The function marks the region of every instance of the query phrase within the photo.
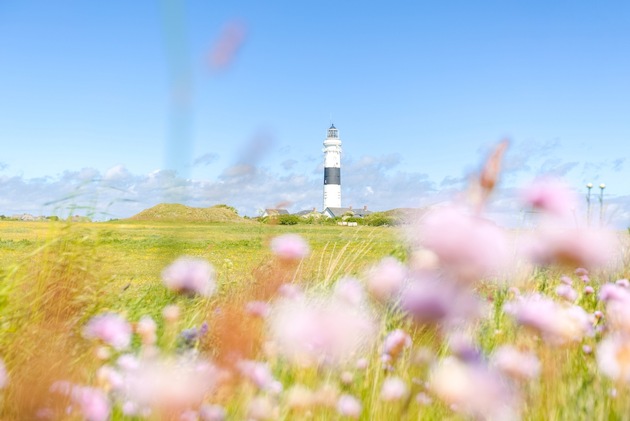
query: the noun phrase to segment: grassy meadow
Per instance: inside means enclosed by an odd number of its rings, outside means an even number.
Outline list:
[[[427,312],[402,311],[401,304],[374,298],[369,269],[391,255],[417,273],[431,267],[400,240],[400,228],[322,225],[285,226],[254,223],[178,223],[123,220],[104,223],[27,222],[0,221],[0,342],[8,379],[2,400],[1,419],[174,420],[314,419],[411,420],[517,419],[540,420],[630,420],[630,396],[626,381],[630,360],[620,347],[617,380],[603,375],[595,354],[610,328],[597,313],[606,311],[606,303],[597,298],[602,284],[629,277],[626,250],[624,264],[613,272],[593,272],[588,280],[590,292],[571,268],[550,266],[534,268],[517,284],[479,281],[468,291],[453,290],[453,295],[435,296],[459,312],[474,294],[477,311],[456,335],[446,332],[447,318],[429,322]],[[359,284],[370,290],[368,317],[375,326],[364,331],[361,322],[345,333],[370,335],[350,360],[312,364],[297,363],[269,340],[268,306],[279,300],[278,292],[281,285],[297,285],[307,294],[337,294],[345,300],[338,321],[343,326],[345,313],[363,295],[353,289]],[[152,401],[142,410],[132,405],[107,373],[121,369],[121,356],[146,359],[204,358],[216,364],[215,383],[198,398],[164,405]],[[556,318],[571,305],[583,309],[591,328],[583,332],[570,321],[551,331],[506,313],[506,304],[535,293],[556,298],[563,274],[572,278],[577,296],[559,308]],[[182,254],[202,258],[214,266],[216,290],[210,297],[168,291],[161,277],[164,269]],[[130,346],[121,349],[86,339],[85,327],[95,315],[114,313],[130,321],[134,334]],[[310,246],[310,255],[293,261],[281,260],[271,251],[272,239],[287,233],[299,234]],[[516,375],[498,375],[495,351],[504,344],[535,356],[536,362],[530,370],[518,354],[507,365]],[[205,321],[207,333],[182,341],[182,331],[201,327]],[[198,387],[176,376],[176,390]],[[164,401],[177,392],[163,385],[168,392],[154,391]],[[359,283],[339,284],[345,276],[355,277]],[[150,377],[142,385],[172,381]],[[75,386],[59,394],[59,381]],[[389,336],[398,329],[405,334],[397,342]],[[144,316],[155,321],[152,338]],[[299,324],[299,309],[289,308],[288,319],[293,314]],[[165,314],[176,305],[178,315]],[[262,303],[259,311],[248,303]],[[290,327],[292,320],[276,322]],[[552,334],[567,340],[549,340]]]

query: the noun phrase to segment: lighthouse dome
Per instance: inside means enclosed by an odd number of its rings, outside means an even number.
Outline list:
[[[330,138],[339,139],[338,130],[334,125],[335,124],[331,124],[330,128],[328,130],[327,137]]]

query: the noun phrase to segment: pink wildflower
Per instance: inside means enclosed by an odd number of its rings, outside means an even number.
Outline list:
[[[594,288],[591,286],[589,285],[585,287],[583,291],[585,295],[590,295],[594,294]]]
[[[406,384],[403,380],[397,377],[390,377],[385,379],[382,385],[380,396],[381,399],[385,401],[394,401],[406,398],[409,393],[409,389]]]
[[[625,288],[629,288],[630,286],[630,281],[627,279],[620,279],[615,282],[615,284],[621,286]]]
[[[402,288],[407,277],[407,270],[405,266],[396,259],[392,257],[386,257],[368,271],[367,276],[367,280],[368,290],[376,299],[384,302],[389,300],[396,296]]]
[[[537,209],[557,217],[565,217],[570,216],[577,204],[575,193],[568,188],[565,184],[558,180],[550,179],[540,180],[535,182],[527,189],[523,193],[523,198],[524,202],[533,208]]]
[[[241,374],[261,390],[269,390],[275,388],[278,383],[271,372],[268,364],[249,360],[238,362],[238,367]]]
[[[84,387],[74,386],[72,393],[72,399],[78,406],[83,416],[86,421],[105,421],[109,419],[110,411],[110,404],[104,392],[98,389],[90,387]]]
[[[517,322],[538,332],[546,341],[557,345],[579,340],[592,332],[592,324],[589,316],[582,307],[575,305],[563,306],[548,298],[540,295],[532,295],[507,303],[504,307],[505,312],[514,317]]]
[[[362,411],[362,407],[361,403],[358,399],[353,396],[346,394],[340,396],[337,405],[337,411],[340,415],[352,418],[358,419]]]
[[[199,413],[201,421],[223,421],[226,419],[227,415],[225,410],[222,406],[218,405],[203,404],[200,408]]]
[[[334,297],[306,297],[289,300],[281,300],[275,303],[271,314],[268,319],[271,335],[278,346],[280,353],[299,364],[327,363],[338,364],[345,362],[367,347],[373,342],[375,333],[375,324],[372,316],[367,309],[360,306],[353,306],[333,296]]]
[[[351,305],[359,305],[364,302],[365,296],[364,288],[358,280],[348,277],[344,277],[336,282],[333,293],[335,297]]]
[[[299,260],[304,258],[310,253],[310,249],[306,241],[301,236],[294,234],[286,234],[273,238],[271,242],[271,248],[273,253],[280,258],[286,260]]]
[[[140,320],[136,326],[136,331],[140,336],[144,345],[152,345],[156,343],[157,338],[156,334],[157,326],[154,320],[149,316],[143,316]]]
[[[277,406],[273,403],[269,397],[265,396],[257,396],[250,401],[247,413],[248,415],[248,420],[257,421],[268,421],[274,420],[278,418],[278,410]]]
[[[91,339],[98,339],[119,350],[125,349],[130,345],[132,329],[128,322],[120,316],[114,313],[104,313],[93,317],[84,328],[83,333],[84,337]]]
[[[421,223],[421,244],[435,253],[438,257],[442,268],[450,273],[459,280],[474,281],[486,276],[495,274],[508,259],[507,250],[508,243],[504,231],[486,219],[474,216],[459,208],[451,206],[439,209],[428,214]]]
[[[614,335],[602,340],[597,351],[597,360],[600,371],[606,376],[615,381],[630,383],[630,340],[625,336]]]
[[[535,378],[539,375],[540,369],[540,363],[535,354],[520,351],[513,347],[509,346],[501,346],[495,350],[492,358],[492,362],[499,370],[508,375],[517,379],[526,380]]]
[[[609,233],[602,231],[573,229],[554,225],[545,225],[538,230],[529,247],[529,254],[534,263],[542,265],[549,265],[553,264],[573,267],[577,265],[593,268],[600,267],[612,261],[614,254],[612,253],[614,240]]]
[[[412,343],[411,337],[404,331],[400,329],[396,329],[388,334],[384,341],[383,346],[383,354],[390,356],[392,359],[396,359],[402,352],[406,348],[410,347]]]
[[[568,285],[562,284],[557,287],[555,291],[558,296],[564,299],[569,302],[573,302],[578,298],[578,294],[577,291],[570,286]]]
[[[191,295],[196,294],[207,297],[212,295],[216,287],[214,279],[215,273],[213,266],[205,260],[186,256],[177,259],[173,263],[163,270],[162,275],[163,280],[166,287],[173,291]]]
[[[429,385],[431,391],[444,402],[476,419],[491,419],[501,420],[516,419],[516,413],[518,401],[515,393],[498,373],[480,364],[468,365],[452,357],[447,357],[432,369],[430,376]]]

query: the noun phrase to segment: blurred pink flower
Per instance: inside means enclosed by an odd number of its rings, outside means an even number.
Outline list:
[[[597,350],[597,360],[600,371],[606,376],[615,381],[630,383],[630,339],[626,336],[614,335],[608,337],[601,341]]]
[[[582,307],[575,305],[560,305],[551,299],[537,294],[521,297],[504,305],[504,311],[515,319],[517,323],[536,331],[549,343],[559,345],[569,342],[580,341],[583,337],[592,333],[592,322],[589,316]]]
[[[280,258],[286,260],[299,260],[304,258],[311,252],[307,242],[300,236],[296,234],[283,234],[285,235],[278,236],[272,239],[271,244],[271,248],[273,253]]]
[[[129,323],[123,318],[117,314],[113,313],[103,313],[92,318],[83,329],[83,336],[89,339],[98,339],[106,343],[116,349],[121,350],[126,348],[130,345],[132,329]]]
[[[475,419],[498,420],[509,420],[518,419],[518,397],[515,392],[499,373],[481,364],[466,364],[452,357],[448,357],[432,368],[429,379],[429,390],[448,405],[456,407],[460,411]]]
[[[288,300],[284,299],[274,303],[271,316],[267,319],[271,336],[281,353],[295,363],[307,365],[320,363],[337,364],[342,364],[357,356],[359,352],[367,348],[374,340],[376,332],[376,326],[372,315],[365,307],[349,305],[344,300],[334,297],[311,296]]]
[[[403,264],[393,257],[386,257],[380,261],[377,265],[371,268],[367,273],[367,283],[368,291],[378,300],[385,302],[395,297],[402,288],[407,277],[407,269]]]
[[[216,287],[214,278],[215,274],[213,266],[205,260],[187,256],[179,258],[162,271],[162,278],[166,287],[173,291],[191,295],[196,294],[207,297],[212,295]]]
[[[383,354],[390,356],[393,360],[397,359],[404,349],[409,348],[412,344],[411,336],[401,329],[397,329],[390,332],[386,337],[383,344]]]
[[[268,364],[249,360],[243,360],[238,363],[237,366],[241,374],[261,390],[271,390],[277,387],[279,383],[274,377]],[[280,389],[283,387],[280,383]]]
[[[593,287],[589,285],[590,286],[586,286],[583,291],[585,295],[590,295],[594,294],[594,289]]]
[[[588,270],[584,268],[578,268],[573,272],[578,276],[584,276],[589,274]]]
[[[573,280],[569,277],[565,275],[564,275],[562,276],[561,276],[560,280],[563,284],[571,286],[573,285]]]
[[[620,279],[616,281],[615,284],[623,287],[628,288],[630,287],[630,281],[627,279]]]
[[[488,220],[472,215],[463,209],[453,206],[449,206],[432,211],[421,222],[420,228],[421,244],[433,252],[438,256],[441,267],[457,279],[467,281],[472,281],[495,274],[503,267],[508,259],[508,245],[506,236],[503,230]]]
[[[557,287],[555,291],[558,296],[564,299],[569,302],[573,302],[578,298],[578,294],[576,290],[571,287],[570,285],[562,284]]]
[[[523,191],[523,199],[525,203],[531,207],[542,211],[548,214],[559,217],[566,217],[571,215],[577,204],[577,199],[575,194],[566,184],[559,180],[553,179],[542,179],[536,181],[528,188]]]
[[[419,279],[411,282],[403,292],[401,296],[401,306],[417,324],[445,324],[464,318],[468,319],[477,315],[478,309],[478,301],[468,290],[444,279],[439,280],[427,279]]]
[[[335,284],[333,293],[336,298],[346,302],[347,303],[354,306],[359,305],[365,300],[365,292],[361,283],[356,279],[349,277],[345,277],[338,280]]]
[[[225,409],[219,405],[203,404],[200,408],[199,413],[201,421],[224,421],[227,416]]]
[[[540,363],[535,354],[527,352],[520,351],[513,347],[508,345],[504,345],[496,349],[493,354],[491,360],[492,364],[504,373],[516,379],[527,380],[537,378],[540,372]]]
[[[109,400],[106,395],[102,390],[91,387],[72,385],[69,394],[74,405],[77,405],[85,421],[104,421],[108,420],[111,412]],[[62,392],[60,393],[68,394],[66,390],[66,393]]]
[[[149,316],[144,315],[139,321],[136,326],[136,331],[141,338],[144,345],[152,345],[156,343],[157,338],[156,334],[157,326],[154,320]]]
[[[165,411],[182,410],[200,405],[206,395],[218,384],[222,374],[220,370],[210,363],[202,360],[180,359],[158,359],[140,360],[138,366],[124,372],[126,399],[134,404],[139,408],[152,408],[158,412]]]
[[[583,266],[593,269],[604,266],[614,260],[614,237],[606,231],[567,228],[555,225],[544,225],[539,228],[530,240],[528,254],[533,262],[540,265],[561,265],[570,267]]]
[[[409,393],[409,389],[407,385],[403,380],[398,377],[389,377],[384,380],[381,389],[380,398],[385,401],[394,401],[406,398]]]
[[[358,419],[362,411],[362,404],[358,399],[353,396],[346,394],[339,396],[337,404],[337,411],[340,415],[352,418]]]

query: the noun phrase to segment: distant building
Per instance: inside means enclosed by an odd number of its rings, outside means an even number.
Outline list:
[[[289,212],[285,209],[265,209],[261,217],[276,217],[282,215],[289,215]]]
[[[365,205],[362,209],[354,209],[351,207],[346,208],[340,207],[329,207],[325,208],[322,214],[327,217],[331,217],[333,218],[337,217],[341,217],[348,214],[352,214],[353,217],[358,217],[362,218],[372,213],[372,211],[369,211]]]

